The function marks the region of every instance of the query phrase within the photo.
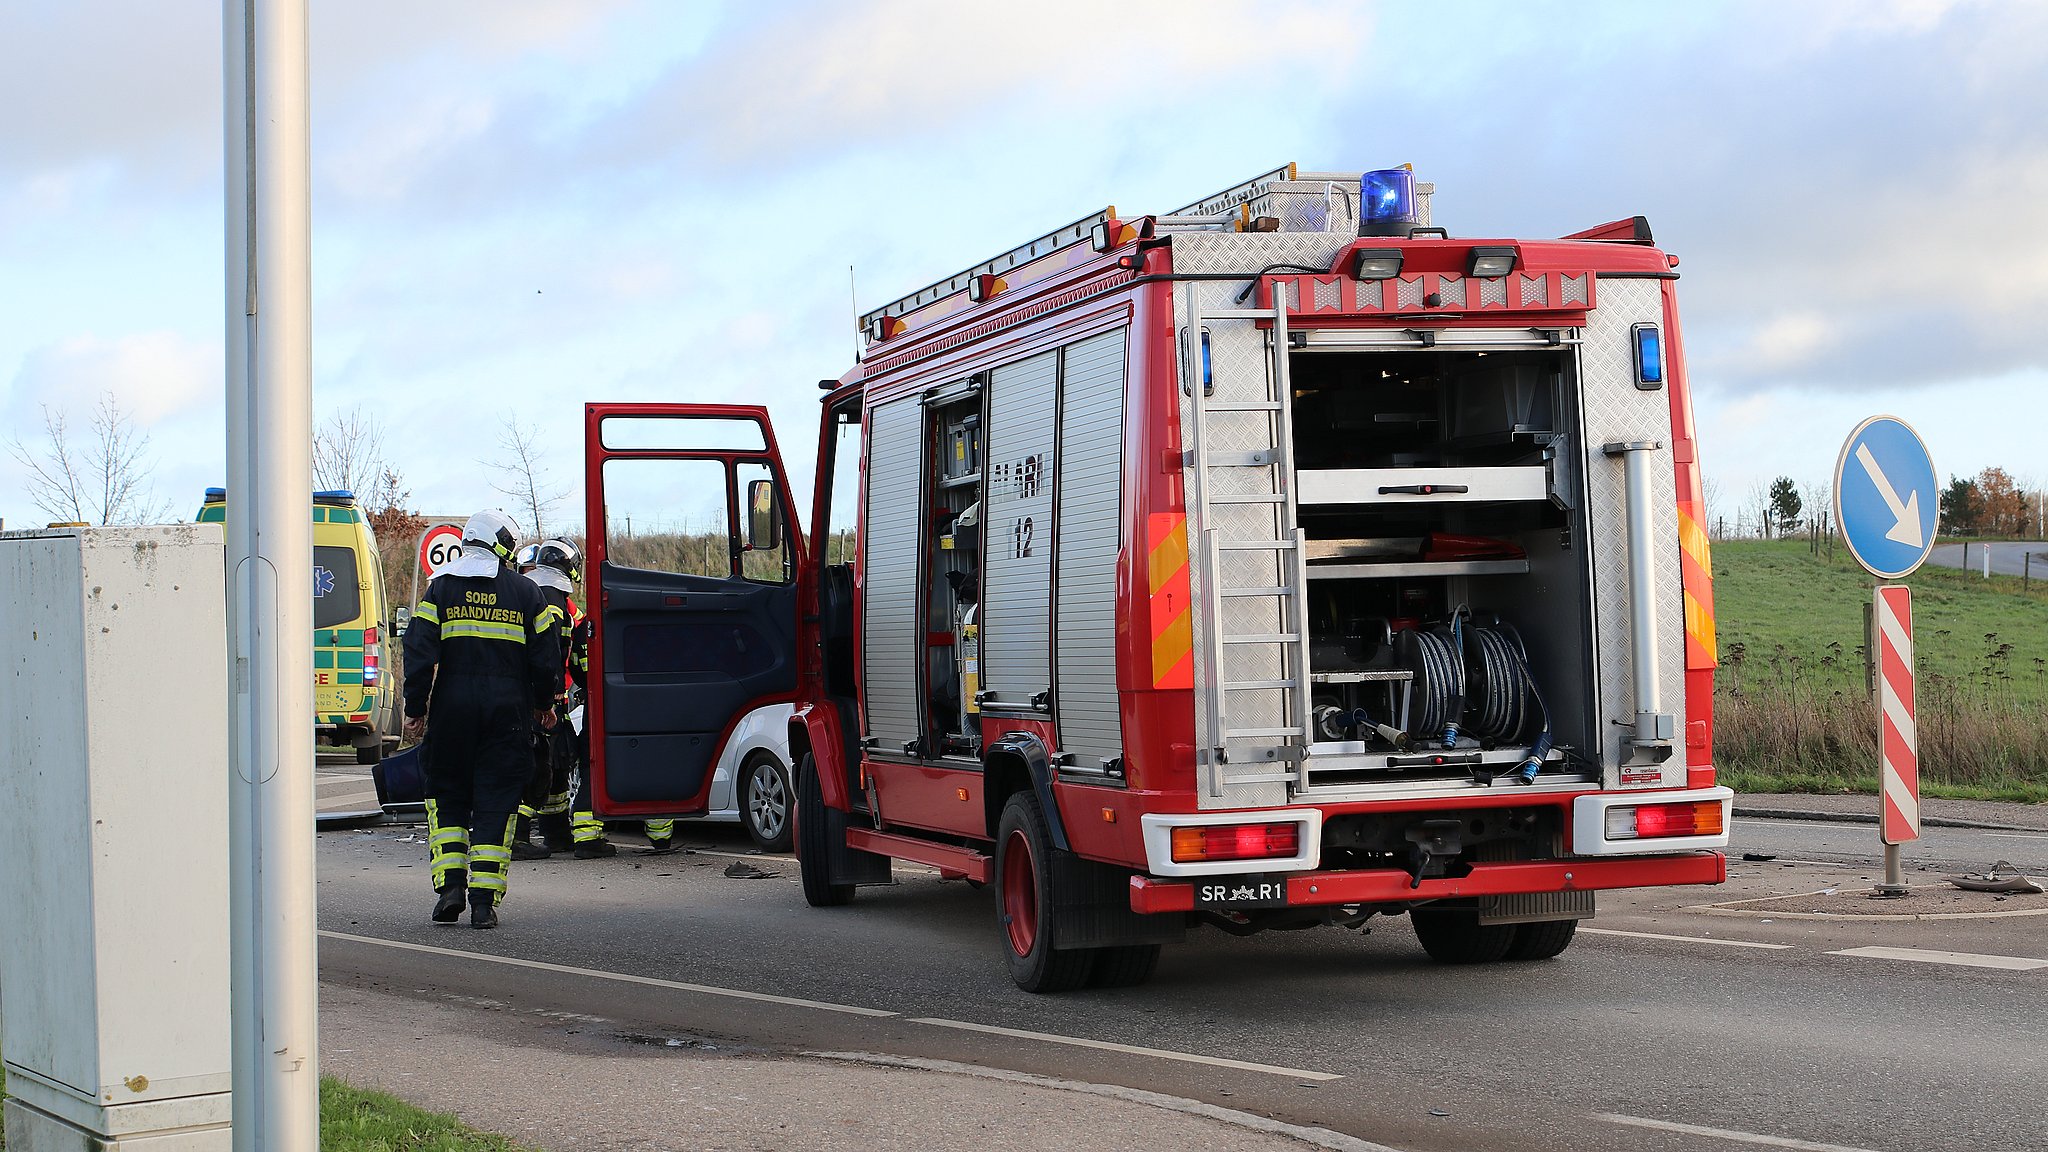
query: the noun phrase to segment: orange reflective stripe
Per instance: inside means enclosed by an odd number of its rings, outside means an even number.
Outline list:
[[[1191,588],[1185,514],[1156,512],[1149,517],[1149,540],[1148,561],[1152,680],[1155,689],[1189,689],[1193,687]]]
[[[1711,578],[1710,546],[1707,535],[1691,514],[1687,506],[1681,505],[1678,511],[1678,523],[1681,552],[1681,571],[1687,642],[1687,666],[1691,668],[1712,668],[1719,662]]]

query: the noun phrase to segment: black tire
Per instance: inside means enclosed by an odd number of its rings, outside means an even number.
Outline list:
[[[794,839],[798,851],[801,885],[806,902],[813,907],[831,907],[845,905],[853,899],[856,890],[852,884],[832,884],[829,879],[829,824],[813,757],[806,753],[799,767],[796,810],[794,814]]]
[[[742,765],[738,780],[739,806],[743,825],[757,846],[764,852],[787,852],[793,844],[792,818],[793,796],[787,768],[771,754],[762,753]]]
[[[1574,919],[1517,924],[1513,940],[1505,956],[1509,961],[1533,961],[1553,958],[1565,951],[1574,938],[1578,922]]]
[[[1515,940],[1517,925],[1480,925],[1474,909],[1435,909],[1419,908],[1410,912],[1414,928],[1426,952],[1438,963],[1460,965],[1493,963],[1504,959]]]
[[[380,763],[383,758],[383,740],[379,738],[366,745],[358,746],[354,749],[356,763],[360,765],[374,765]]]
[[[1161,953],[1161,945],[1156,944],[1113,946],[1098,949],[1088,982],[1091,986],[1103,988],[1131,987],[1144,983],[1153,974]]]
[[[1063,950],[1056,947],[1050,872],[1053,848],[1036,797],[1028,790],[1013,793],[1004,804],[996,839],[994,886],[996,890],[999,937],[1014,983],[1029,993],[1052,993],[1075,989],[1087,982],[1096,958],[1094,949]]]

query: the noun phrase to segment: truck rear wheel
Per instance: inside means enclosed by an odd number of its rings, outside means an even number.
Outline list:
[[[1532,961],[1552,958],[1561,954],[1570,944],[1574,938],[1578,921],[1574,919],[1519,924],[1515,927],[1514,938],[1504,958],[1513,961]]]
[[[795,824],[795,836],[802,890],[807,903],[815,908],[845,905],[853,899],[855,889],[853,884],[834,884],[830,882],[830,848],[826,841],[829,826],[822,791],[813,757],[807,753],[799,764]]]
[[[1475,909],[1440,909],[1418,908],[1411,912],[1410,917],[1419,940],[1432,959],[1440,963],[1460,965],[1493,963],[1505,959],[1516,939],[1518,925],[1480,925]]]
[[[1054,934],[1055,919],[1050,878],[1052,848],[1043,815],[1033,793],[1026,789],[1012,794],[1004,805],[997,833],[994,880],[998,896],[998,924],[1008,966],[1014,982],[1025,991],[1037,994],[1077,989],[1088,980],[1096,958],[1095,949],[1057,949]]]

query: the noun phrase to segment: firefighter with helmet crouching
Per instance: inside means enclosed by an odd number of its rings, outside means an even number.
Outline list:
[[[569,693],[572,682],[567,665],[574,629],[583,617],[572,598],[581,574],[581,556],[574,543],[559,537],[521,548],[517,557],[517,569],[538,587],[546,601],[558,612],[557,636],[565,661],[554,706],[557,722],[553,730],[541,733],[534,742],[533,765],[512,846],[514,859],[546,859],[555,851],[569,851],[573,846],[571,822],[571,777],[577,763],[577,741],[569,723]],[[530,836],[537,825],[544,844],[534,844]]]
[[[455,923],[468,903],[472,928],[497,928],[497,906],[505,893],[518,806],[532,767],[532,729],[552,730],[562,673],[557,612],[533,582],[511,570],[518,530],[507,514],[491,509],[472,516],[464,528],[461,555],[432,578],[404,639],[406,735],[425,742],[426,803],[434,885],[439,895],[431,916],[435,923]]]

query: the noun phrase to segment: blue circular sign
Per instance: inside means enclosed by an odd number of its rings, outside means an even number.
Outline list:
[[[1902,420],[1885,414],[1866,419],[1850,434],[1841,451],[1834,477],[1835,512],[1846,544],[1859,563],[1879,579],[1896,580],[1910,574],[1925,561],[1934,544],[1938,516],[1939,490],[1930,455],[1917,433]]]

